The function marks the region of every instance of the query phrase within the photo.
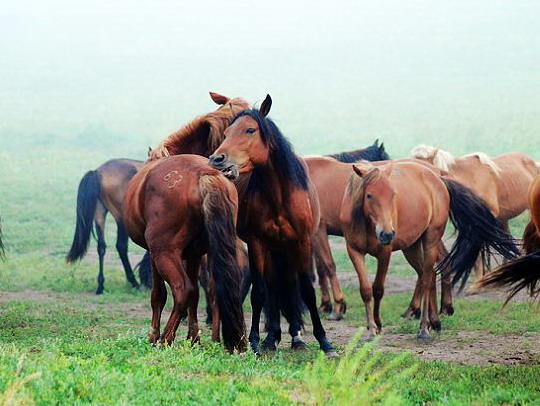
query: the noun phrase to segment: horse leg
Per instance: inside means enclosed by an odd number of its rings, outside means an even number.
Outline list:
[[[367,334],[365,338],[368,340],[372,340],[376,335],[378,327],[374,320],[373,309],[373,293],[371,283],[370,283],[365,265],[365,260],[364,255],[347,243],[347,251],[358,276],[360,288],[360,293],[365,306],[366,317],[367,321]]]
[[[201,257],[197,258],[191,258],[187,260],[187,272],[190,279],[191,283],[195,288],[192,293],[189,299],[188,316],[188,329],[187,340],[191,339],[192,343],[200,342],[200,334],[197,315],[197,310],[199,299],[199,290],[197,287],[198,277],[201,261]]]
[[[330,297],[328,291],[328,278],[332,288],[332,292],[334,299],[334,306],[329,319],[334,320],[341,320],[346,310],[346,304],[337,275],[335,263],[333,259],[326,229],[321,227],[314,235],[312,239],[313,243],[313,251],[317,265],[317,269],[319,276],[319,283],[321,287],[322,296],[320,309],[324,311],[328,306],[330,302]]]
[[[421,243],[417,242],[402,251],[405,257],[417,273],[417,279],[412,299],[406,311],[400,316],[405,319],[410,319],[413,315],[416,319],[420,319],[421,313],[420,305],[421,307],[422,281],[422,267],[423,249]]]
[[[156,343],[160,335],[160,325],[161,315],[167,299],[167,293],[164,281],[159,272],[157,267],[152,260],[151,268],[153,283],[151,291],[151,301],[152,313],[151,330],[149,334],[149,341],[154,344]]]
[[[454,314],[453,300],[452,295],[452,287],[451,283],[452,277],[452,269],[443,269],[441,277],[441,303],[440,314],[450,315]],[[440,261],[449,254],[445,247],[441,239],[439,246],[439,257],[438,261]]]
[[[426,233],[424,236],[424,257],[422,263],[422,313],[421,317],[420,330],[417,336],[418,340],[423,341],[428,341],[432,338],[429,333],[430,326],[440,326],[440,322],[437,313],[433,296],[433,288],[435,287],[436,275],[434,268],[434,265],[438,257],[438,247],[437,243],[428,246],[426,242],[429,238]]]
[[[275,285],[276,281],[267,280],[266,284],[267,288],[267,293],[265,307],[266,323],[268,327],[268,333],[261,345],[262,350],[269,351],[277,351],[277,345],[281,340],[280,311],[280,304]]]
[[[338,354],[326,337],[326,333],[322,325],[318,311],[315,291],[310,276],[310,267],[312,255],[311,246],[311,241],[308,237],[307,241],[300,242],[297,250],[290,252],[290,257],[293,261],[297,261],[293,264],[297,267],[299,279],[301,296],[309,311],[313,327],[313,333],[318,342],[322,351],[329,357],[336,357]],[[295,339],[293,335],[293,348]]]
[[[260,318],[266,295],[265,283],[263,279],[263,274],[265,263],[265,252],[264,247],[260,241],[253,239],[249,245],[248,243],[248,251],[250,266],[252,284],[251,295],[252,317],[252,322],[249,337],[250,346],[255,354],[259,354],[259,347],[260,335],[259,328]]]
[[[128,254],[128,235],[125,226],[122,221],[117,221],[117,235],[116,248],[124,268],[125,274],[128,281],[134,288],[138,289],[140,286],[136,279],[129,261]]]
[[[380,306],[382,299],[384,295],[384,286],[389,265],[391,254],[391,247],[385,247],[381,253],[377,257],[378,261],[377,270],[376,276],[373,285],[374,311],[374,320],[377,326],[377,331],[379,334],[382,330],[382,322],[380,314]]]
[[[181,250],[177,248],[173,248],[168,250],[157,253],[154,260],[159,270],[159,272],[171,288],[174,302],[172,310],[160,341],[166,344],[171,344],[174,340],[178,326],[188,307],[188,301],[196,287],[192,283],[187,274],[181,256]]]
[[[104,258],[106,251],[106,245],[104,237],[104,232],[107,210],[103,204],[98,201],[94,217],[96,231],[97,241],[97,249],[99,260],[99,271],[97,279],[98,285],[96,292],[98,295],[103,293],[104,289]]]

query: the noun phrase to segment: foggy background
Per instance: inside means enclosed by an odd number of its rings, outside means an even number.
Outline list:
[[[72,1],[62,0],[42,1],[8,0],[0,4],[0,135],[4,149],[41,145],[102,149],[114,157],[126,156],[143,158],[149,145],[153,145],[196,115],[215,109],[208,95],[209,90],[259,103],[270,92],[274,101],[271,115],[299,153],[329,153],[366,146],[376,138],[383,140],[392,156],[406,156],[410,148],[420,142],[443,146],[458,154],[480,149],[494,155],[512,149],[535,153],[540,139],[540,7],[536,1],[301,1],[244,2],[236,1],[143,2],[122,0]]]

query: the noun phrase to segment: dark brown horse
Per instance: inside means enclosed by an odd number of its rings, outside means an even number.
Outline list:
[[[128,232],[133,241],[150,252],[153,282],[151,297],[152,314],[152,327],[149,337],[151,342],[173,343],[181,318],[188,309],[189,340],[199,341],[199,331],[197,317],[197,308],[199,296],[198,285],[198,274],[203,255],[208,254],[209,264],[216,288],[216,295],[222,326],[223,342],[229,351],[244,351],[246,347],[245,326],[241,301],[242,277],[236,258],[236,222],[238,198],[235,186],[218,171],[209,167],[207,159],[198,155],[184,154],[158,160],[146,166],[130,181],[124,203],[124,221]],[[167,298],[166,282],[170,285],[174,302],[173,308],[166,327],[160,337],[160,317]]]
[[[92,222],[95,222],[99,260],[99,269],[97,295],[104,292],[104,259],[106,248],[104,233],[106,214],[110,211],[116,221],[118,230],[116,247],[119,253],[128,281],[135,287],[139,287],[128,259],[128,238],[122,219],[123,212],[122,205],[128,183],[142,166],[144,162],[128,159],[115,159],[107,162],[95,170],[85,174],[79,185],[77,200],[77,216],[75,233],[71,248],[65,259],[69,262],[74,262],[83,258],[86,253],[92,231]],[[210,91],[211,99],[220,106],[216,111],[199,116],[160,142],[157,147],[149,152],[149,161],[180,153],[194,153],[208,157],[223,138],[223,132],[230,122],[233,115],[250,106],[242,98],[231,98]],[[139,274],[142,284],[151,288],[151,281],[149,265],[149,258],[145,256],[139,267]]]
[[[371,146],[364,148],[356,150],[343,152],[329,155],[326,155],[327,157],[332,158],[338,161],[346,163],[354,163],[361,160],[373,161],[377,161],[390,160],[390,157],[386,151],[383,143],[379,144],[378,138]]]
[[[67,261],[71,263],[81,260],[87,252],[94,223],[97,240],[97,250],[99,258],[99,266],[97,294],[102,294],[104,290],[104,258],[106,250],[106,245],[104,235],[106,217],[108,212],[112,214],[117,226],[117,233],[116,248],[120,257],[128,282],[137,289],[139,285],[134,275],[128,256],[128,236],[122,219],[123,209],[123,201],[129,181],[141,168],[144,162],[130,159],[114,159],[106,162],[94,170],[87,172],[80,181],[77,194],[76,223],[75,233],[71,247],[66,257]],[[147,276],[149,273],[140,268],[141,282],[150,288],[151,284]]]
[[[382,327],[380,309],[389,262],[392,251],[402,250],[407,260],[416,271],[421,279],[422,314],[418,338],[422,340],[430,339],[429,329],[441,330],[436,303],[435,264],[440,258],[440,245],[449,216],[459,233],[451,251],[439,264],[440,268],[451,267],[459,277],[470,270],[481,252],[490,248],[495,249],[506,257],[515,257],[518,251],[509,235],[505,233],[500,223],[496,220],[483,200],[479,199],[472,191],[453,180],[441,177],[423,164],[412,162],[390,162],[378,167],[366,164],[352,165],[355,172],[352,176],[341,207],[340,220],[346,241],[348,253],[358,275],[361,295],[365,305],[369,338],[374,336]],[[364,261],[365,254],[375,256],[378,262],[377,271],[373,287],[369,281]]]
[[[315,292],[310,278],[311,256],[311,236],[317,227],[319,212],[317,194],[311,185],[303,160],[294,154],[292,147],[273,122],[267,118],[271,105],[271,99],[268,95],[258,110],[245,110],[238,114],[225,132],[225,140],[210,158],[211,165],[232,178],[238,177],[236,183],[239,193],[239,207],[238,230],[240,237],[247,242],[253,282],[251,297],[253,315],[249,340],[253,350],[259,353],[259,325],[261,311],[265,300],[264,287],[265,283],[268,290],[269,322],[269,332],[262,345],[263,349],[275,350],[281,336],[279,313],[281,308],[289,322],[289,332],[293,338],[292,348],[302,348],[306,347],[300,336],[301,320],[298,296],[298,290],[311,315],[313,330],[321,349],[329,356],[338,355],[328,340],[317,310]]]
[[[525,230],[523,237],[523,246],[526,255],[516,260],[503,265],[487,275],[476,284],[480,287],[509,287],[509,293],[505,304],[515,296],[520,290],[527,289],[530,296],[537,298],[540,296],[540,176],[537,176],[534,180],[529,189],[528,196],[528,204],[531,218]]]

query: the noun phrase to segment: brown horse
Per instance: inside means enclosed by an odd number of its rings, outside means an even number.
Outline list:
[[[352,164],[337,162],[332,159],[320,157],[310,157],[305,159],[309,169],[310,176],[319,196],[321,215],[319,227],[313,237],[313,248],[322,294],[320,312],[331,312],[329,319],[340,320],[345,312],[346,308],[346,302],[337,277],[336,267],[328,240],[328,235],[344,236],[339,214],[342,202],[352,171]],[[441,296],[441,314],[453,314],[451,283],[447,274],[441,280],[442,291]],[[420,296],[421,280],[418,279],[414,297],[403,317],[420,316]],[[422,163],[440,176],[442,172],[428,163],[411,159],[398,161]],[[331,305],[328,284],[329,280],[334,300],[334,306]],[[441,256],[447,255],[442,242],[440,246]],[[385,165],[385,161],[372,163],[376,165]]]
[[[69,262],[74,262],[83,258],[86,253],[92,231],[92,219],[95,223],[99,261],[99,269],[97,295],[104,292],[104,259],[106,247],[104,236],[105,219],[109,210],[116,221],[118,230],[116,247],[120,256],[128,281],[135,287],[139,286],[135,278],[127,255],[128,245],[128,238],[122,219],[123,212],[122,207],[128,183],[142,166],[144,162],[127,159],[115,159],[107,162],[96,169],[85,174],[79,185],[77,200],[77,216],[75,233],[71,248],[65,259]],[[210,91],[210,98],[221,107],[215,111],[199,116],[159,143],[157,147],[149,152],[149,160],[153,161],[161,157],[183,153],[196,153],[207,157],[223,139],[223,132],[230,122],[233,115],[250,106],[247,102],[240,98],[231,98]],[[142,283],[147,287],[151,287],[149,263],[149,258],[145,257],[139,267],[139,275]]]
[[[152,328],[149,336],[150,342],[172,343],[182,316],[189,309],[189,327],[188,338],[196,342],[199,338],[197,308],[199,296],[198,285],[198,273],[203,255],[208,254],[211,273],[214,279],[225,347],[231,352],[235,350],[244,351],[246,346],[245,327],[241,300],[242,278],[236,256],[236,233],[235,228],[238,198],[235,186],[218,171],[210,168],[207,159],[197,155],[183,154],[159,160],[144,167],[129,184],[124,204],[124,219],[128,233],[132,240],[151,253],[153,284],[151,296],[152,314]],[[174,305],[168,322],[160,339],[160,317],[167,298],[165,280],[169,285],[173,294]]]
[[[76,223],[75,233],[71,247],[66,257],[66,261],[71,263],[81,260],[86,254],[93,229],[92,224],[94,222],[97,241],[97,250],[99,258],[99,266],[97,294],[102,294],[104,290],[104,258],[106,250],[106,245],[104,235],[106,217],[107,213],[111,213],[117,225],[117,235],[116,248],[122,262],[127,279],[133,287],[138,288],[139,284],[134,275],[128,256],[128,236],[122,219],[123,211],[123,201],[129,181],[141,168],[144,162],[130,159],[114,159],[106,162],[94,170],[87,172],[80,181],[77,194]],[[139,268],[141,282],[151,288],[151,283],[142,268]]]
[[[492,159],[483,153],[474,153],[458,158],[439,148],[424,145],[420,145],[411,150],[411,156],[418,159],[426,160],[441,169],[449,172],[451,177],[475,191],[478,196],[485,200],[488,206],[497,219],[502,222],[505,229],[509,232],[508,221],[524,212],[527,207],[527,191],[533,179],[540,171],[534,160],[526,155],[519,153],[512,153],[501,155]]]
[[[476,284],[480,287],[509,287],[509,294],[506,300],[505,304],[515,296],[521,290],[527,288],[531,297],[538,297],[540,294],[540,192],[540,176],[537,176],[531,185],[528,194],[528,206],[530,210],[531,218],[525,230],[523,237],[523,246],[526,255],[516,260],[503,265],[487,275]]]
[[[335,199],[336,195],[342,197],[350,172],[350,167],[343,172],[344,176],[335,177],[333,168],[327,168],[337,161],[341,163],[352,163],[360,160],[377,161],[389,160],[390,158],[384,148],[384,143],[379,144],[377,139],[373,145],[362,149],[329,155],[324,158],[320,156],[304,156],[309,168],[310,176],[318,192],[321,209],[321,217],[318,229],[313,239],[313,249],[315,261],[321,292],[321,304],[319,308],[321,313],[331,312],[329,319],[336,320],[341,320],[347,308],[336,274],[336,268],[328,241],[328,235],[334,235],[343,236],[339,230],[336,234],[336,227],[331,225],[333,214],[339,213],[341,198]],[[332,286],[335,304],[333,309],[330,299],[329,286],[329,279]],[[317,170],[318,165],[328,167],[321,171]],[[329,189],[337,193],[328,193]]]
[[[481,252],[491,247],[508,257],[515,257],[517,250],[511,237],[506,234],[483,201],[470,190],[457,182],[440,176],[424,165],[413,162],[392,162],[377,167],[365,164],[353,165],[354,171],[343,199],[340,215],[340,220],[346,241],[348,253],[358,275],[361,295],[365,305],[368,331],[370,339],[382,330],[380,306],[384,292],[384,285],[392,251],[401,250],[421,279],[422,314],[418,340],[430,340],[429,329],[441,330],[436,304],[435,264],[440,258],[440,245],[449,216],[459,233],[451,251],[439,264],[440,268],[450,267],[460,276],[470,269]],[[364,260],[366,254],[376,256],[378,263],[373,289],[368,278]]]
[[[253,351],[259,353],[259,328],[260,316],[264,301],[264,280],[268,289],[269,323],[269,332],[262,345],[263,349],[275,350],[281,338],[279,311],[283,311],[289,322],[289,332],[293,338],[292,348],[304,348],[305,344],[300,337],[301,319],[298,296],[298,286],[302,298],[310,313],[315,336],[322,350],[329,356],[337,356],[336,352],[328,340],[317,310],[315,292],[310,278],[311,258],[311,236],[316,229],[319,217],[318,199],[301,158],[294,154],[292,147],[273,122],[267,118],[272,102],[268,94],[258,111],[249,109],[236,115],[231,125],[225,132],[225,140],[210,158],[211,165],[231,177],[236,178],[240,204],[239,208],[238,231],[241,238],[247,242],[253,282],[251,297],[253,315],[249,340]]]

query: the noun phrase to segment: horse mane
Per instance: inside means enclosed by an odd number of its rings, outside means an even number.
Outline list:
[[[224,139],[223,132],[230,125],[232,117],[237,113],[250,105],[243,98],[236,98],[237,103],[228,102],[228,107],[224,105],[214,111],[199,116],[192,120],[157,144],[155,148],[151,149],[147,162],[165,157],[182,153],[198,153],[204,155],[208,155],[213,151],[217,149]],[[202,149],[194,151],[194,147],[186,149],[186,143],[190,142],[194,142],[189,139],[195,137],[199,139],[206,134],[206,144],[200,146],[205,148],[204,153]]]
[[[354,173],[350,176],[347,191],[348,195],[352,197],[352,224],[357,227],[364,223],[365,216],[364,215],[364,209],[365,191],[367,186],[379,180],[383,175],[381,169],[375,168],[377,169],[370,170],[367,174],[362,177],[360,177]]]
[[[366,148],[350,151],[327,155],[326,156],[337,160],[341,162],[348,163],[354,163],[360,160],[375,161],[389,160],[391,158],[385,150],[384,143],[379,144],[378,138],[372,145]]]
[[[275,171],[279,173],[280,177],[305,190],[308,189],[309,178],[305,167],[295,153],[293,147],[289,141],[281,132],[275,123],[269,118],[262,115],[258,109],[246,109],[237,114],[230,123],[232,124],[239,118],[243,116],[248,116],[254,119],[258,124],[263,143],[269,147],[269,156]],[[257,179],[260,179],[260,174],[257,168],[252,171],[250,187],[257,187]]]
[[[501,169],[487,154],[480,152],[475,152],[463,156],[462,158],[468,158],[473,157],[477,158],[480,162],[481,163],[487,166],[493,171],[496,176],[500,176]]]
[[[421,144],[412,149],[410,153],[411,157],[419,159],[426,160],[430,161],[433,165],[440,169],[444,171],[449,172],[451,166],[455,164],[456,158],[452,154],[447,151],[431,146]]]

